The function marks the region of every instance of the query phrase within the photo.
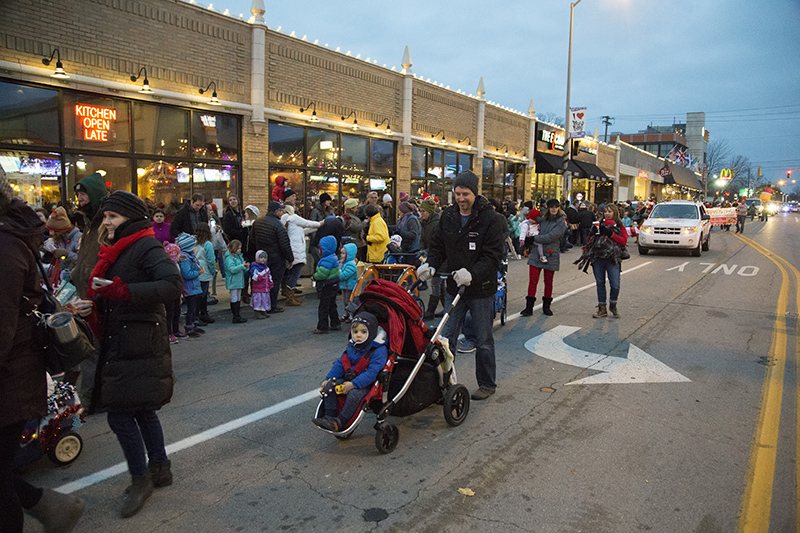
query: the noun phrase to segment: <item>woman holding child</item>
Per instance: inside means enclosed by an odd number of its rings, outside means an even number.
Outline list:
[[[560,260],[559,246],[560,240],[567,228],[566,217],[557,199],[551,199],[547,201],[545,214],[539,218],[539,234],[527,237],[525,241],[525,246],[541,245],[543,260],[538,253],[530,253],[528,258],[529,272],[529,281],[526,299],[526,307],[520,312],[520,316],[531,316],[535,305],[537,288],[541,272],[544,271],[544,291],[542,311],[546,316],[552,316],[553,313],[551,309],[554,273],[559,270]]]

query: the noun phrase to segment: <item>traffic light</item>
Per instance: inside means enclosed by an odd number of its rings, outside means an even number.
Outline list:
[[[573,140],[572,143],[571,150],[571,154],[574,158],[575,157],[579,154],[580,146],[580,140]]]
[[[787,180],[791,180],[791,176],[792,170],[788,170],[787,173]]]

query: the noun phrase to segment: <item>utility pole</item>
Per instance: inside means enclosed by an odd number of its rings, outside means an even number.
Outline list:
[[[606,144],[608,139],[607,140],[608,126],[612,124],[613,124],[614,117],[606,116],[602,116],[603,122],[605,124],[605,128],[604,141]]]

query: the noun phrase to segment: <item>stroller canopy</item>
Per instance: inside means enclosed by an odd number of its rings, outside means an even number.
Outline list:
[[[388,332],[389,340],[389,349],[397,354],[418,355],[424,351],[432,335],[422,320],[422,310],[412,296],[402,287],[392,282],[380,279],[376,279],[370,282],[359,297],[361,303],[359,310],[363,309],[376,315],[382,328]]]

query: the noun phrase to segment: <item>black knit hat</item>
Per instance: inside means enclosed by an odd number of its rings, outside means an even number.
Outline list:
[[[284,189],[283,194],[283,199],[284,201],[291,196],[296,194],[292,189],[287,187],[287,188]]]
[[[479,195],[479,181],[477,176],[473,172],[469,171],[464,171],[457,175],[454,181],[453,187],[454,191],[456,187],[464,187],[470,189],[476,196]]]
[[[328,193],[324,192],[319,196],[319,200],[322,204],[322,202],[330,201],[333,199],[332,198]]]
[[[560,204],[558,200],[554,198],[549,200],[546,203],[547,208],[556,207],[560,207]]]
[[[126,191],[118,190],[109,195],[102,200],[100,207],[100,211],[112,211],[126,217],[131,220],[142,220],[147,218],[147,209],[145,203],[138,196]]]

